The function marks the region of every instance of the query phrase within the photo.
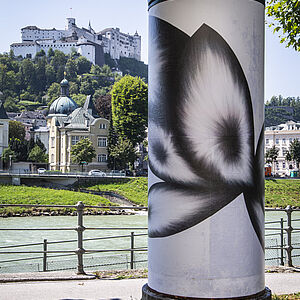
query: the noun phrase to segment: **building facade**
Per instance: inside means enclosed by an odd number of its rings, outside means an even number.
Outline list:
[[[107,141],[109,125],[109,120],[97,116],[92,100],[91,96],[88,96],[83,107],[78,107],[76,103],[69,97],[68,91],[69,85],[65,78],[61,83],[61,96],[52,103],[47,119],[49,130],[49,164],[51,170],[58,170],[65,172],[81,171],[81,166],[72,161],[71,152],[72,146],[76,144],[82,139],[86,138],[90,139],[96,152],[96,157],[84,167],[85,171],[96,169],[107,171]]]
[[[15,56],[20,56],[30,58],[34,58],[37,52],[43,50],[47,53],[51,47],[52,50],[59,50],[66,54],[70,53],[74,50],[81,54],[94,64],[103,65],[104,61],[103,53],[108,53],[114,59],[118,59],[121,57],[127,57],[134,58],[137,60],[141,60],[141,37],[137,32],[133,35],[122,33],[119,28],[111,28],[105,29],[97,33],[92,29],[90,22],[87,29],[77,27],[75,20],[75,18],[67,18],[67,24],[65,30],[49,29],[42,29],[35,26],[28,26],[21,29],[22,43],[11,43],[11,49],[14,53]]]
[[[9,118],[7,115],[3,105],[1,101],[0,106],[0,155],[1,157],[3,152],[7,147],[8,149],[9,133]],[[0,166],[2,169],[2,161],[1,159]]]
[[[265,153],[274,146],[279,150],[278,156],[274,166],[274,171],[275,175],[284,176],[289,175],[291,169],[297,168],[294,162],[287,161],[285,157],[290,145],[293,140],[300,140],[300,123],[292,121],[287,122],[287,123],[276,126],[266,127],[265,130]]]

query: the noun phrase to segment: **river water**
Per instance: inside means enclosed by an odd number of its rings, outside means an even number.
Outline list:
[[[77,232],[74,230],[66,231],[0,231],[0,247],[22,244],[41,243],[46,239],[50,242],[66,240],[72,240],[77,238]],[[55,228],[59,227],[66,228],[73,228],[77,226],[77,216],[43,216],[39,217],[24,217],[0,218],[0,228]],[[0,254],[0,272],[11,272],[42,271],[42,254]],[[142,215],[120,216],[84,216],[84,227],[96,227],[115,228],[134,227],[138,228],[147,227],[147,214]],[[120,269],[129,268],[130,252],[114,252],[112,253],[101,253],[85,255],[84,264],[95,269]],[[119,249],[129,249],[131,244],[130,237],[100,240],[84,241],[84,248],[88,250]],[[76,255],[51,258],[47,258],[47,268],[50,270],[58,270],[76,267]],[[146,230],[86,230],[84,234],[85,239],[89,238],[130,235],[132,231],[136,234],[146,233]],[[77,242],[71,242],[69,243],[62,243],[48,244],[48,250],[73,250],[77,248]],[[275,265],[279,263],[279,259],[271,259],[280,256],[280,250],[266,250],[266,265]],[[35,246],[5,249],[0,248],[0,251],[43,251],[43,245],[37,245]],[[286,214],[283,212],[266,212],[266,222],[273,221],[279,221],[282,216],[286,221]],[[134,265],[138,268],[143,268],[147,266],[146,259],[146,252],[137,252],[135,255],[135,260],[140,261]],[[147,235],[134,237],[134,247],[147,247]],[[266,236],[266,246],[274,246],[279,245],[279,235],[274,236]],[[8,262],[9,260],[22,259],[31,257],[40,257],[39,259],[33,260],[25,260]],[[293,235],[294,240],[300,244],[300,233]],[[300,212],[293,212],[293,219],[300,219]],[[267,227],[279,227],[278,223],[273,224],[268,224]],[[294,222],[293,227],[300,227],[300,222]],[[300,256],[295,259],[296,264],[300,265]],[[295,250],[295,254],[300,254],[300,251]],[[266,234],[275,233],[269,230]]]

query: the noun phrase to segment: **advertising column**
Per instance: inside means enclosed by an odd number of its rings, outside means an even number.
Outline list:
[[[264,0],[149,0],[149,126],[148,130],[149,146],[149,229],[148,284],[143,287],[143,299],[189,298],[208,299],[271,299],[270,292],[265,286],[264,277],[264,157],[263,152],[264,126]]]

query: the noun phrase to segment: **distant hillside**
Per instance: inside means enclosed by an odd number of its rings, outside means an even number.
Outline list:
[[[132,58],[121,57],[120,59],[111,59],[111,58],[109,54],[105,54],[105,64],[106,64],[112,69],[119,69],[123,74],[124,75],[128,74],[132,76],[137,76],[142,78],[146,82],[148,82],[148,65],[141,61],[138,61]]]
[[[290,120],[296,121],[300,121],[300,97],[290,97],[284,98],[281,96],[273,96],[265,105],[265,127],[273,126],[281,124],[286,122]]]
[[[42,50],[37,53],[34,59],[18,57],[14,56],[13,52],[0,54],[0,90],[3,94],[4,107],[9,112],[19,112],[25,110],[33,110],[42,107],[49,106],[60,94],[60,82],[64,77],[70,82],[70,97],[80,106],[83,104],[87,95],[94,95],[95,101],[101,96],[109,93],[115,81],[119,79],[120,75],[113,71],[120,70],[125,75],[140,76],[146,83],[148,80],[148,67],[142,62],[129,58],[121,58],[117,61],[110,58],[109,54],[105,55],[105,65],[101,67],[94,65],[84,57],[75,52],[66,55],[60,51],[50,49],[47,54]]]

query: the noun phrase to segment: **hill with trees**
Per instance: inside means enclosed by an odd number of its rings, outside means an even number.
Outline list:
[[[18,112],[24,110],[32,110],[49,106],[60,94],[60,82],[65,76],[70,84],[70,95],[79,106],[83,105],[85,99],[87,95],[93,95],[97,106],[97,99],[108,94],[111,89],[113,84],[121,78],[119,70],[125,74],[129,74],[133,76],[138,76],[147,81],[147,65],[132,58],[122,58],[118,60],[111,59],[109,55],[105,55],[106,64],[101,67],[94,65],[85,58],[74,51],[67,55],[60,51],[49,49],[47,56],[43,50],[39,51],[34,59],[15,57],[12,52],[0,54],[0,91],[2,91],[5,100],[4,107],[9,112]]]
[[[265,125],[266,127],[278,125],[286,122],[290,120],[300,122],[300,97],[291,97],[283,98],[281,95],[277,96],[273,96],[270,100],[266,102],[265,107]]]

